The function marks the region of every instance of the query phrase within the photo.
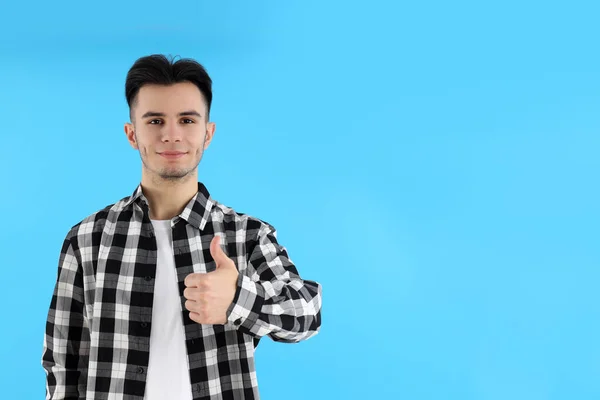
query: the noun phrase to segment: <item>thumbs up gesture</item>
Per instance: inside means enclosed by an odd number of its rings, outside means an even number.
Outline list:
[[[226,313],[234,298],[237,286],[237,281],[239,273],[235,265],[234,261],[227,257],[220,246],[220,238],[215,235],[210,244],[210,252],[217,266],[215,271],[207,273],[193,273],[187,276],[184,281],[186,288],[183,294],[186,299],[185,306],[190,313],[190,318],[194,321],[200,324],[225,324],[227,321]]]

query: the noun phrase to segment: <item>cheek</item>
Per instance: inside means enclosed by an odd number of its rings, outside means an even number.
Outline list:
[[[145,142],[139,142],[138,140],[138,146],[141,152],[143,152],[143,154],[147,155],[152,153],[152,146],[148,144]]]

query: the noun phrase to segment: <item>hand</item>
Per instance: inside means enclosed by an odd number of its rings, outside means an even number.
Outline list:
[[[210,252],[216,263],[217,267],[215,271],[207,273],[193,273],[187,276],[184,281],[186,288],[184,291],[184,296],[187,300],[185,304],[186,309],[190,312],[190,318],[194,321],[200,324],[225,324],[227,321],[226,313],[234,298],[237,287],[237,281],[239,273],[233,260],[227,257],[220,246],[220,238],[215,235],[210,244]]]

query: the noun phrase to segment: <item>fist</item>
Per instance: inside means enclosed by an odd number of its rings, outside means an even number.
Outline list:
[[[194,321],[200,324],[225,324],[227,321],[226,313],[234,298],[237,286],[237,282],[239,273],[235,265],[234,261],[227,257],[220,246],[220,238],[215,235],[210,244],[210,252],[217,266],[215,271],[207,273],[193,273],[187,276],[184,281],[186,288],[183,295],[186,299],[185,306],[189,313],[190,318]]]

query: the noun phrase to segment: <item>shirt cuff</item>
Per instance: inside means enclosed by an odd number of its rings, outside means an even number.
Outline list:
[[[251,334],[256,333],[257,329],[255,327],[261,313],[265,298],[264,293],[264,289],[260,283],[254,282],[246,275],[240,272],[237,283],[237,286],[233,301],[227,311],[227,319],[230,324],[246,333]]]

